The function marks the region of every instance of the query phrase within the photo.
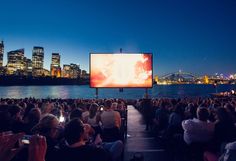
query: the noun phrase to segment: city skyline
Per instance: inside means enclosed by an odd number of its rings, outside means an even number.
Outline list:
[[[88,78],[88,74],[86,70],[80,68],[80,65],[72,62],[68,64],[61,64],[61,57],[60,53],[52,53],[51,56],[51,60],[50,69],[46,69],[44,65],[44,60],[45,56],[44,51],[44,47],[37,46],[33,46],[32,54],[32,58],[27,58],[25,54],[25,49],[23,48],[18,49],[9,51],[6,52],[7,58],[7,63],[5,64],[2,63],[3,57],[4,55],[5,45],[3,41],[1,41],[0,44],[0,75],[3,76],[11,76],[9,75],[17,76],[36,77],[46,77],[50,76],[53,78],[71,78],[73,79]]]
[[[1,23],[0,28],[0,40],[3,39],[5,43],[4,60],[4,66],[6,63],[6,52],[21,48],[25,48],[25,56],[31,58],[32,46],[43,46],[45,51],[45,61],[44,66],[50,70],[51,53],[58,52],[62,55],[62,64],[68,64],[72,62],[80,65],[82,69],[89,71],[89,53],[94,52],[119,52],[120,47],[125,52],[149,52],[153,53],[154,61],[154,74],[161,75],[179,70],[191,72],[201,75],[208,74],[221,73],[228,74],[235,73],[236,67],[234,60],[236,60],[236,20],[236,2],[232,0],[226,1],[217,0],[213,1],[188,1],[184,0],[176,1],[154,1],[150,0],[144,1],[112,1],[102,0],[98,2],[90,1],[77,1],[73,0],[69,1],[61,0],[57,1],[53,0],[32,1],[28,0],[22,1],[11,0],[2,2],[3,7],[0,12]]]
[[[2,53],[3,51],[3,55],[2,55],[4,59],[4,55],[7,55],[5,56],[7,60],[3,60],[3,62],[2,66],[7,67],[8,63],[8,53],[19,51],[23,50],[24,56],[26,59],[31,61],[33,67],[34,66],[37,68],[40,66],[39,68],[45,69],[49,71],[51,76],[55,76],[58,74],[53,74],[51,73],[52,69],[52,66],[61,68],[60,69],[60,77],[62,77],[62,71],[64,66],[77,65],[78,65],[80,69],[80,64],[78,63],[73,62],[65,63],[61,63],[61,54],[58,52],[52,52],[48,55],[50,55],[50,59],[46,62],[49,62],[49,65],[45,65],[44,62],[45,61],[44,58],[45,56],[44,47],[40,46],[33,46],[32,49],[31,53],[31,57],[29,56],[29,57],[25,55],[25,48],[21,48],[9,51],[5,51],[5,44],[3,40],[2,40],[0,44],[0,49],[4,49],[2,50],[1,51],[1,55]],[[202,76],[206,75],[211,76],[218,76],[222,75],[223,77],[228,78],[233,75],[235,75],[236,77],[236,72],[230,72],[232,73],[226,72],[227,73],[214,72],[216,73],[211,73],[197,74],[198,76]],[[43,51],[39,51],[43,53],[43,58],[39,60],[39,64],[38,63],[34,65],[35,58],[35,50],[39,50],[37,49],[39,49]],[[192,73],[193,72],[186,70],[176,69],[168,73],[164,73],[163,75],[159,75],[155,73],[153,73],[153,77],[157,76],[163,76],[167,74],[170,74],[174,72],[188,72]],[[91,70],[89,69],[81,69],[84,71],[88,72]],[[120,53],[122,49],[121,47],[119,52],[113,52],[116,53]],[[55,59],[55,56],[56,54],[56,57],[59,56],[58,60]],[[59,61],[57,62],[55,64],[55,61]],[[46,57],[48,57],[47,54]],[[131,52],[126,52],[129,53]],[[89,54],[91,54],[90,52]],[[28,55],[30,54],[26,54]],[[153,70],[155,70],[154,68]],[[153,56],[153,53],[152,54]]]

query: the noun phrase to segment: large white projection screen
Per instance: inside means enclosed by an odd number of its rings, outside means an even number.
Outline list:
[[[152,72],[153,74],[152,67],[152,54],[146,53],[130,53],[128,54],[124,53],[120,54],[116,53],[106,54],[90,53],[90,87],[95,88],[130,88],[128,87],[148,88],[152,87]]]

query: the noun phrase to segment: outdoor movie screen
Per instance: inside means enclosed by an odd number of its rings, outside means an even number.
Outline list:
[[[95,88],[130,88],[128,87],[148,88],[152,87],[153,82],[152,75],[153,71],[152,70],[152,54],[148,53],[113,53],[109,54],[91,53],[90,56],[90,87]]]

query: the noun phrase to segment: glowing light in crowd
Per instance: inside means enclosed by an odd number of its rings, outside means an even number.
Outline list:
[[[64,122],[65,120],[64,116],[61,115],[59,118],[59,122]]]
[[[91,87],[152,87],[152,55],[150,54],[91,54],[90,65],[90,73],[91,71],[90,79],[90,83]]]

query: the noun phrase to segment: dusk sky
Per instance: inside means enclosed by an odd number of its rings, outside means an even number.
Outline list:
[[[14,49],[25,48],[25,56],[32,59],[32,50],[33,46],[40,46],[44,47],[45,53],[45,59],[44,66],[49,69],[51,61],[51,52],[59,52],[61,55],[61,64],[75,63],[80,64],[82,69],[89,70],[89,52],[119,52],[119,48],[123,48],[123,52],[149,52],[153,53],[154,73],[160,75],[181,70],[198,74],[212,74],[217,72],[227,74],[236,73],[236,0],[137,0],[0,0],[0,40],[3,39],[5,44],[4,65],[7,61],[7,52]]]

